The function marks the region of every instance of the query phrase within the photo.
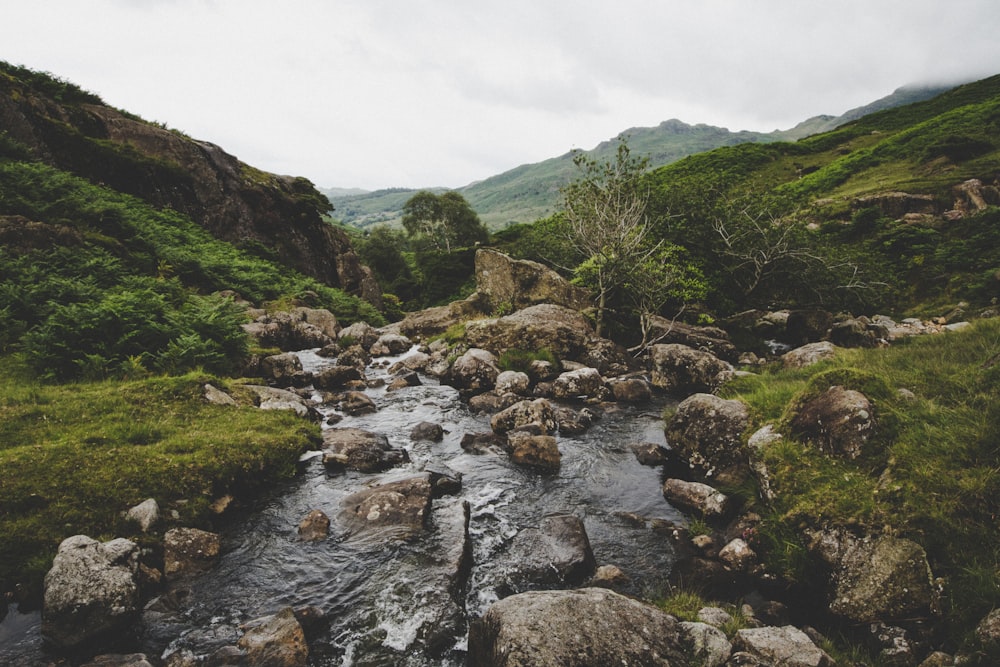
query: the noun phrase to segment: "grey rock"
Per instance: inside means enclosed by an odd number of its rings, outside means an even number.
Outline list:
[[[378,472],[408,462],[409,456],[405,450],[391,447],[385,435],[356,428],[332,428],[323,431],[323,464],[329,468],[336,469],[344,468],[366,472]]]
[[[574,667],[605,667],[609,665],[628,665],[632,667],[664,667],[687,664],[683,651],[683,635],[675,618],[653,607],[603,588],[585,588],[571,591],[546,591],[528,592],[506,598],[493,604],[482,618],[470,626],[468,663],[483,667],[534,667],[542,665]]]
[[[651,373],[651,380],[654,385],[675,396],[687,396],[700,392],[713,392],[733,377],[733,367],[710,353],[679,344],[657,344],[650,347]]]
[[[689,510],[706,517],[713,518],[719,518],[724,516],[729,512],[730,502],[727,496],[709,485],[697,482],[690,482],[678,479],[668,479],[663,482],[662,492],[667,501],[679,508]]]
[[[128,510],[125,515],[126,520],[135,522],[143,532],[148,532],[157,521],[159,521],[160,515],[159,507],[155,499],[149,498]]]
[[[136,578],[138,568],[139,548],[134,542],[121,538],[102,543],[83,535],[78,535],[63,540],[44,580],[44,592],[41,632],[46,639],[62,649],[71,650],[101,642],[114,635],[126,631],[139,616],[139,588]]]
[[[491,427],[495,433],[501,434],[530,425],[536,426],[539,435],[549,435],[555,433],[558,427],[552,405],[545,399],[540,398],[532,400],[522,400],[497,414],[491,419]]]
[[[875,433],[876,423],[873,406],[866,396],[860,392],[833,385],[819,395],[800,406],[790,420],[790,428],[795,435],[816,445],[826,453],[850,459],[857,459],[863,452],[864,446]]]
[[[834,344],[828,341],[819,341],[821,342],[810,343],[794,349],[786,353],[782,356],[782,363],[787,368],[803,368],[817,363],[825,359],[832,358],[836,353],[837,348]]]
[[[553,396],[558,398],[597,397],[604,383],[600,373],[595,368],[582,368],[577,370],[564,372],[557,377],[553,383]]]
[[[814,644],[804,632],[793,626],[742,629],[736,632],[733,642],[734,650],[748,653],[776,665],[787,667],[834,667],[835,663],[830,656]]]
[[[695,622],[680,622],[680,627],[690,643],[689,655],[702,667],[721,667],[726,664],[732,651],[732,645],[722,631],[710,624]]]
[[[343,499],[339,519],[351,535],[376,532],[392,537],[407,538],[424,530],[430,514],[433,491],[429,474],[423,474],[393,482],[377,485],[352,494]]]
[[[520,591],[534,585],[579,585],[594,573],[596,566],[595,560],[584,524],[579,518],[571,514],[553,514],[541,518],[538,527],[524,528],[513,538],[505,558],[510,564],[505,586],[513,591]]]
[[[665,432],[667,444],[685,460],[698,475],[728,483],[737,482],[749,475],[749,460],[742,443],[742,435],[749,425],[749,408],[739,400],[725,400],[710,394],[699,393],[688,397],[678,405],[677,409],[666,425]]]

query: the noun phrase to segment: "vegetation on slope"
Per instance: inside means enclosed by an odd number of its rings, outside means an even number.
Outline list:
[[[765,460],[776,498],[772,504],[757,507],[766,519],[757,544],[766,552],[772,567],[804,585],[816,586],[820,573],[808,557],[800,538],[802,527],[844,528],[863,534],[887,533],[912,539],[924,547],[935,576],[944,577],[946,631],[954,650],[987,612],[1000,605],[1000,454],[1000,318],[981,320],[965,331],[912,339],[880,350],[843,350],[832,360],[801,370],[774,370],[737,379],[723,389],[725,395],[749,403],[757,427],[769,422],[785,433],[789,406],[834,384],[862,391],[874,405],[879,434],[860,458],[853,461],[828,456],[814,447],[786,438],[765,451]]]
[[[223,379],[199,373],[178,376],[56,385],[40,383],[25,374],[14,358],[2,357],[4,370],[0,375],[0,591],[9,592],[17,583],[24,587],[18,596],[30,603],[37,599],[41,581],[62,538],[81,533],[103,540],[122,535],[148,541],[121,516],[127,509],[150,497],[156,499],[164,512],[178,511],[178,525],[209,527],[211,500],[230,493],[243,498],[293,474],[299,453],[315,445],[319,429],[292,413],[207,404],[202,397],[205,382],[233,390]]]

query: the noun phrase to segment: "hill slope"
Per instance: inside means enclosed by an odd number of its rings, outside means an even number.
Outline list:
[[[664,121],[655,127],[636,127],[624,131],[634,154],[649,157],[652,168],[669,164],[686,156],[721,147],[745,143],[765,143],[779,141],[793,141],[818,132],[826,131],[871,112],[930,98],[948,89],[944,87],[911,87],[899,88],[890,95],[868,105],[851,110],[839,117],[819,116],[802,122],[791,129],[766,133],[743,131],[733,132],[728,129],[701,124],[690,125],[676,119]],[[538,163],[522,165],[511,170],[458,189],[491,230],[501,229],[515,223],[531,222],[554,213],[560,205],[560,189],[577,176],[571,152]],[[364,229],[380,224],[400,225],[402,205],[417,190],[407,189],[388,189],[360,194],[341,194],[330,191],[329,198],[335,209],[334,216],[345,224]],[[613,157],[616,142],[609,140],[586,152],[590,157],[602,161]]]

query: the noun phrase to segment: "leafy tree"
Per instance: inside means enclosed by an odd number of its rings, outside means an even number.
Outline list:
[[[372,269],[383,290],[398,297],[405,302],[411,302],[419,296],[419,285],[404,254],[407,243],[403,233],[383,225],[378,225],[363,237],[356,238],[355,243],[359,255],[366,265]]]
[[[641,182],[649,159],[632,157],[625,137],[620,135],[615,160],[601,163],[579,152],[573,160],[582,173],[581,177],[563,189],[567,240],[584,261],[576,269],[578,281],[588,285],[595,291],[597,312],[596,327],[598,335],[603,334],[605,315],[612,292],[623,285],[631,273],[659,250],[660,244],[651,241],[649,221],[646,214],[648,195]]]
[[[456,248],[467,247],[488,241],[489,233],[476,213],[460,193],[450,191],[439,195],[425,190],[415,194],[404,205],[402,223],[409,237],[428,243],[436,249],[450,252]]]
[[[641,340],[631,351],[641,353],[660,339],[651,339],[653,317],[660,315],[671,305],[676,318],[683,312],[687,304],[704,298],[708,288],[702,273],[690,260],[682,247],[665,242],[658,245],[656,251],[646,256],[630,273],[624,285],[625,291],[639,316]]]

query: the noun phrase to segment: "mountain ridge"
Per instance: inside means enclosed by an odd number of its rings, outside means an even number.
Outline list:
[[[692,124],[673,118],[651,127],[632,127],[619,134],[628,137],[633,154],[649,157],[651,170],[666,165],[690,155],[728,145],[796,140],[832,129],[873,112],[931,98],[954,87],[950,85],[908,84],[871,103],[851,109],[838,116],[820,115],[809,118],[788,129],[763,132],[744,130],[732,131],[727,128],[700,123]],[[534,163],[526,163],[455,189],[466,198],[489,229],[496,230],[518,223],[529,223],[558,211],[561,188],[575,177],[573,159],[577,151],[569,151],[564,154]],[[389,188],[355,194],[333,195],[327,193],[344,189],[330,188],[324,190],[334,208],[333,216],[343,224],[365,230],[381,224],[397,227],[401,226],[402,208],[409,196],[423,189],[443,193],[447,188],[430,187],[426,188]],[[608,159],[615,148],[616,140],[611,138],[582,153],[598,160]]]

